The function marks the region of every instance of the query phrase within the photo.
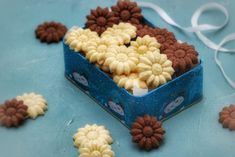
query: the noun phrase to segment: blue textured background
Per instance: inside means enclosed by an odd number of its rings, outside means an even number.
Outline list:
[[[45,116],[35,120],[29,120],[21,127],[17,129],[10,129],[0,128],[0,156],[3,157],[66,157],[70,157],[79,156],[72,142],[72,136],[76,131],[77,128],[89,123],[96,123],[104,125],[109,129],[112,134],[114,140],[113,149],[118,157],[146,157],[160,156],[169,157],[175,156],[186,157],[205,157],[209,156],[218,157],[224,156],[231,157],[235,155],[235,133],[221,128],[220,124],[217,121],[218,117],[218,113],[225,104],[235,103],[235,92],[224,80],[213,59],[213,51],[204,46],[193,34],[185,34],[166,24],[153,12],[148,10],[143,11],[146,18],[161,27],[166,27],[171,31],[173,31],[178,39],[194,44],[199,52],[201,57],[204,62],[204,98],[201,102],[167,121],[163,124],[166,130],[166,138],[164,143],[160,149],[149,152],[144,152],[140,151],[131,143],[130,136],[127,129],[114,118],[107,113],[73,85],[64,78],[64,68],[62,43],[50,45],[42,44],[34,38],[34,30],[38,24],[46,20],[52,20],[59,21],[70,27],[74,25],[78,25],[82,26],[85,21],[85,17],[91,8],[95,8],[97,5],[108,6],[114,4],[114,0],[104,0],[100,1],[94,0],[17,0],[0,0],[0,102],[20,94],[33,91],[44,95],[48,101],[49,105],[49,109]],[[195,9],[208,0],[159,0],[157,1],[151,0],[166,9],[171,16],[182,25],[189,25],[190,18]],[[208,33],[211,39],[217,42],[223,37],[229,33],[234,31],[235,23],[235,0],[218,0],[218,2],[225,6],[231,15],[231,20],[226,29],[220,32],[212,33]],[[232,78],[235,79],[234,61],[235,56],[228,54],[222,54],[221,58],[226,69]],[[212,23],[219,23],[224,16],[214,12],[208,12],[199,20],[202,22],[208,21]],[[66,125],[72,120],[74,121],[70,125]],[[229,47],[234,46],[230,43]]]

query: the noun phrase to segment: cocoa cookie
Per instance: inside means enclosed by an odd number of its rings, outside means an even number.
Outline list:
[[[222,127],[227,128],[231,130],[235,130],[235,106],[234,104],[227,107],[224,107],[222,111],[219,114],[219,122],[224,126]]]
[[[174,34],[173,33],[168,31],[168,30],[164,28],[165,29],[158,28],[154,28],[152,31],[154,35],[154,36],[161,45],[161,49],[160,47],[161,52],[168,48],[170,46],[177,42],[177,41]]]
[[[16,127],[20,125],[26,118],[28,116],[27,111],[27,106],[23,104],[23,101],[18,101],[15,99],[7,101],[2,105],[0,107],[0,124],[7,127]]]
[[[138,6],[136,2],[132,2],[128,0],[119,0],[116,5],[111,7],[111,8],[115,15],[117,17],[123,22],[128,22],[134,24],[140,24],[141,22],[143,17],[141,13],[141,8],[139,7]]]
[[[96,31],[100,36],[108,27],[112,27],[114,23],[115,24],[118,24],[119,22],[119,18],[115,16],[114,17],[114,13],[108,10],[110,9],[106,8],[97,7],[95,10],[91,10],[90,15],[87,16],[86,19],[87,17],[86,27],[93,31]]]
[[[133,142],[137,143],[140,148],[148,151],[155,148],[158,148],[163,140],[165,131],[164,130],[162,127],[162,125],[155,117],[147,115],[142,116],[144,117],[138,117],[132,125],[130,133],[131,133]]]
[[[39,25],[35,31],[36,36],[41,42],[45,42],[49,44],[50,43],[56,43],[63,39],[64,36],[67,31],[66,25],[65,27],[63,24],[56,22],[44,22],[44,23]]]
[[[148,35],[152,37],[155,37],[155,32],[153,27],[147,25],[143,25],[141,24],[136,26],[137,28],[137,36],[142,37],[146,35]]]
[[[178,76],[188,71],[197,65],[199,61],[198,60],[198,53],[192,45],[188,45],[187,43],[176,43],[174,44],[169,46],[163,51],[161,52],[167,55],[168,59],[172,61],[174,70],[175,70],[175,75]]]

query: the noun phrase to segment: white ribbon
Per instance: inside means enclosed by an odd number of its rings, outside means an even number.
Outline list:
[[[215,61],[222,73],[227,82],[235,89],[235,82],[232,81],[230,77],[226,74],[222,65],[218,58],[218,53],[219,51],[224,52],[235,53],[235,49],[227,49],[223,47],[222,46],[231,41],[235,40],[235,33],[230,34],[223,39],[220,44],[217,44],[212,41],[204,35],[201,31],[217,31],[223,29],[227,24],[229,20],[229,14],[226,8],[221,5],[217,3],[208,3],[203,5],[196,10],[193,15],[191,19],[191,25],[193,26],[187,27],[183,27],[176,23],[167,13],[165,13],[167,12],[157,5],[149,2],[138,2],[138,5],[142,7],[149,8],[153,9],[156,13],[157,12],[162,19],[169,24],[177,28],[186,32],[191,32],[195,33],[198,38],[208,47],[214,50],[215,50]],[[198,24],[199,17],[206,11],[208,11],[209,10],[215,10],[219,11],[223,13],[225,17],[224,22],[220,25],[219,26],[208,24]]]
[[[235,89],[235,82],[233,82],[229,76],[228,76],[224,70],[223,66],[222,65],[222,64],[218,58],[218,53],[221,47],[225,44],[231,41],[235,40],[235,33],[233,33],[228,35],[221,41],[222,42],[218,45],[218,49],[215,51],[215,55],[214,58],[216,62],[216,63],[220,69],[222,73],[226,80],[230,85],[232,87]],[[232,50],[228,50],[228,52],[233,52],[234,54],[235,50],[235,49],[230,49]]]

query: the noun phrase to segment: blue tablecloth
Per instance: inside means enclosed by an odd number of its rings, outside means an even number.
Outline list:
[[[77,128],[81,127],[88,123],[94,123],[105,125],[110,131],[114,140],[113,149],[118,157],[151,157],[155,156],[170,157],[176,156],[183,157],[205,157],[209,156],[218,157],[224,156],[231,157],[235,155],[235,133],[222,128],[218,121],[218,113],[225,104],[235,103],[235,92],[225,81],[215,63],[213,59],[213,51],[205,46],[192,34],[185,34],[162,21],[157,14],[152,11],[145,9],[143,11],[145,17],[160,27],[166,27],[175,34],[179,40],[186,41],[192,44],[197,48],[204,63],[204,99],[200,102],[189,109],[164,122],[163,126],[166,130],[165,140],[160,149],[149,152],[140,151],[132,144],[128,129],[107,113],[92,100],[64,78],[64,67],[62,43],[49,45],[41,43],[35,39],[34,31],[37,25],[47,20],[52,20],[59,21],[65,24],[69,27],[76,25],[82,26],[85,22],[85,17],[91,8],[98,6],[109,6],[115,3],[115,0],[46,0],[42,1],[36,0],[0,0],[0,102],[20,94],[33,91],[37,93],[41,93],[48,101],[49,109],[44,116],[34,120],[27,120],[23,126],[17,129],[7,129],[0,126],[0,156],[3,157],[69,157],[78,156],[78,152],[73,146],[72,135],[76,132]],[[178,22],[183,25],[190,25],[190,18],[195,9],[210,0],[197,0],[192,1],[184,0],[150,0],[163,7]],[[235,21],[235,1],[231,0],[216,0],[226,7],[231,15],[231,20],[226,28],[222,31],[214,33],[206,33],[210,38],[216,42],[229,33],[234,31]],[[230,54],[221,54],[221,58],[226,70],[235,79],[234,61],[235,56]],[[215,12],[208,12],[201,18],[200,22],[220,23],[223,16]]]

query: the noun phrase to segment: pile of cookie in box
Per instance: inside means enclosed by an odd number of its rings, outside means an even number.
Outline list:
[[[134,87],[148,90],[149,91],[156,88],[181,75],[193,68],[199,63],[198,54],[194,47],[186,43],[178,43],[173,33],[164,28],[152,27],[145,23],[141,11],[136,2],[120,1],[116,5],[111,7],[111,9],[98,7],[90,12],[90,15],[87,16],[87,21],[84,28],[76,27],[72,27],[67,33],[65,37],[65,43],[73,50],[85,56],[90,63],[94,64],[109,75],[119,86],[124,88],[132,94]]]

